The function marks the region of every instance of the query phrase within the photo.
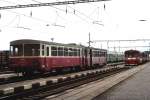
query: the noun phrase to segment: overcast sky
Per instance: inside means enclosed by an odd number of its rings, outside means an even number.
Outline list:
[[[100,2],[69,5],[65,5],[49,7],[24,8],[7,10],[0,10],[0,50],[9,49],[9,42],[13,40],[20,39],[32,39],[50,41],[53,37],[55,42],[68,43],[79,43],[87,45],[89,31],[91,34],[91,40],[102,40],[135,39],[149,39],[150,35],[150,12],[149,14],[150,5],[149,7],[150,1],[148,0],[112,0],[110,1]],[[0,0],[0,6],[5,6],[12,5],[23,4],[38,3],[34,0]],[[106,43],[93,43],[92,46],[96,46],[102,48],[106,48]],[[148,42],[132,43],[131,42],[125,45],[148,45]],[[64,1],[66,0],[35,0],[41,2],[49,2]],[[118,46],[118,43],[110,43],[110,46]],[[124,45],[124,43],[120,43],[120,45]],[[138,21],[140,20],[147,20],[145,21]],[[105,9],[104,7],[105,4]]]

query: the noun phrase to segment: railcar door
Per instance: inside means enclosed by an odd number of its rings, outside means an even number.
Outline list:
[[[82,49],[81,54],[81,66],[84,67],[85,65],[85,55],[84,50],[86,49],[82,48],[81,51]]]
[[[50,52],[50,48],[47,44],[46,48],[46,52],[45,63],[47,68],[49,69],[49,68],[50,64],[49,66],[50,58],[49,59]]]
[[[87,50],[87,48],[83,48],[82,51],[82,66],[87,67],[88,65]]]
[[[93,49],[89,48],[89,54],[88,52],[89,56],[89,66],[92,67],[92,50]]]
[[[43,60],[42,63],[43,61],[42,68],[46,69],[45,68],[46,66],[46,49],[44,44],[42,44],[42,54],[43,58],[41,59]]]

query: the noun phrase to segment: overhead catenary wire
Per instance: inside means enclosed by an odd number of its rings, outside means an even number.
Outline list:
[[[10,10],[5,9],[5,11],[10,12],[16,14],[16,15],[20,15],[25,17],[27,17],[31,19],[38,21],[48,24],[48,23],[51,23],[52,26],[53,23],[49,21],[38,18],[36,17],[31,16],[33,15],[33,12],[31,10],[29,15],[24,14]],[[8,24],[0,27],[5,27],[12,23],[12,21],[8,23]],[[13,2],[8,2],[12,4],[17,4]],[[33,0],[35,2],[35,1],[38,2],[39,1]],[[6,1],[6,0],[3,0],[3,1]],[[55,6],[54,8],[56,8]],[[18,3],[17,3],[18,4]],[[58,8],[57,8],[58,9]],[[60,9],[59,9],[60,10]],[[14,20],[14,19],[13,20]]]
[[[8,27],[10,25],[17,19],[18,15],[16,15],[10,22],[3,26],[0,26],[1,27]]]
[[[5,0],[1,0],[1,1],[13,4],[17,4],[14,2]]]
[[[96,22],[95,19],[93,19],[93,18],[89,17],[89,15],[87,15],[86,14],[80,11],[77,10],[70,6],[72,6],[66,5],[68,7],[74,10],[73,11],[75,15],[77,15],[77,13],[85,17],[86,18],[91,21],[87,21],[86,19],[80,17],[80,19],[82,19],[83,21],[86,21],[88,23],[98,24],[98,25],[104,26],[103,24],[99,23],[100,21],[97,20]],[[98,9],[98,16],[97,19],[99,18],[99,6],[98,5],[96,9]],[[88,3],[88,4],[91,4],[91,3]],[[95,12],[95,10],[92,13]],[[59,0],[56,0],[59,1]],[[76,16],[79,17],[79,16]],[[94,6],[96,6],[94,5]],[[75,13],[75,12],[77,12]],[[90,15],[91,15],[91,14]],[[83,19],[84,19],[84,20]]]
[[[73,9],[73,14],[75,15],[78,17],[82,20],[86,22],[89,23],[89,20],[92,20],[93,21],[94,19],[91,19],[91,18],[85,14],[69,6],[67,4],[66,7],[69,7],[69,8]],[[33,18],[32,14],[33,14],[32,11],[30,12],[30,16],[28,16],[24,14],[20,14],[20,15],[23,15],[23,16],[29,17],[33,19],[39,20],[38,21],[43,21],[43,22],[50,23],[49,21],[46,21],[42,19],[36,18],[35,17]],[[60,11],[66,11],[66,10],[63,10],[63,9],[59,9],[60,8],[54,7],[54,6],[49,6],[54,8],[60,10]],[[31,0],[35,2],[42,3],[36,0]],[[18,12],[15,12],[13,11],[13,13],[19,14]],[[72,13],[72,12],[70,12],[67,10],[67,13]],[[80,17],[83,16],[86,17],[87,19],[83,18],[83,17]],[[16,3],[10,2],[14,4]],[[6,1],[6,0],[3,0]],[[80,15],[82,15],[80,16]],[[89,19],[87,20],[87,19]],[[58,1],[58,0],[57,0]],[[8,11],[8,10],[7,10]],[[11,12],[12,12],[12,11]]]
[[[78,12],[78,14],[80,14],[89,19],[89,20],[92,20],[92,23],[93,23],[94,19],[90,18],[89,16],[67,5],[67,3],[66,3],[66,10],[65,11],[66,13],[68,13],[67,7],[71,8],[71,9],[73,9],[74,11],[73,12],[74,12],[74,14],[77,12]],[[30,0],[34,2],[37,2],[38,4],[44,4],[43,3],[36,0]],[[86,1],[86,2],[97,2],[102,0],[98,0],[97,1],[95,0],[95,1]],[[82,3],[82,1],[78,1],[78,3]],[[68,2],[69,3],[70,1],[67,1],[65,0],[65,2]],[[72,1],[72,2],[76,2],[76,1]],[[60,2],[59,0],[56,0]],[[59,9],[59,10],[61,10]],[[81,18],[81,16],[80,17]],[[105,1],[105,0],[104,0]],[[107,1],[107,0],[106,0]],[[74,4],[74,3],[73,3]],[[51,6],[52,7],[52,6]],[[56,7],[55,7],[56,8]],[[57,8],[58,9],[58,8]],[[63,10],[62,10],[63,11]],[[82,18],[83,19],[83,18]],[[85,21],[85,20],[84,20]],[[87,22],[87,21],[86,21]],[[95,24],[95,23],[94,23]],[[96,23],[97,24],[97,23]],[[100,24],[101,25],[101,24]]]
[[[58,12],[56,10],[56,17],[55,22],[50,25],[61,27],[65,28],[65,26],[64,25],[60,25],[56,24],[58,17],[59,17],[64,20],[65,20],[63,17],[59,16]],[[43,3],[38,1],[36,1],[38,0],[30,0],[38,3]],[[49,24],[46,24],[46,26],[49,26]],[[51,5],[50,7],[52,7]],[[54,8],[54,7],[53,6],[53,8]],[[60,9],[59,8],[59,10],[60,10]]]
[[[72,8],[74,10],[74,13],[73,14],[77,16],[79,18],[87,23],[90,23],[88,21],[80,16],[76,13],[75,12],[76,10],[77,12],[77,10],[67,5],[66,5],[66,9],[65,10],[52,6],[48,6],[56,9],[57,9],[66,13],[66,14],[70,13],[68,14],[72,14],[72,12],[68,10],[68,8],[67,7]],[[36,0],[31,0],[38,3],[43,3]],[[62,18],[61,16],[58,17]],[[48,23],[47,26],[49,26]],[[53,25],[57,26],[54,24],[53,24]],[[56,0],[58,1],[60,0]],[[82,13],[81,15],[83,15]],[[79,11],[78,10],[78,12],[79,12]],[[65,18],[63,18],[63,19],[64,19]]]
[[[0,10],[11,9],[24,8],[31,7],[35,7],[48,6],[60,5],[73,4],[84,3],[95,2],[106,1],[110,1],[108,0],[77,0],[73,1],[67,1],[55,2],[47,3],[33,4],[20,5],[10,6],[6,6],[0,7]]]

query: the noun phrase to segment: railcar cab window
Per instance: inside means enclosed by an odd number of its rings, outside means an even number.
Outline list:
[[[138,52],[134,52],[136,51],[132,52],[127,52],[125,55],[125,57],[137,57],[141,54]]]
[[[23,45],[12,45],[11,47],[10,45],[11,56],[23,56]]]
[[[39,56],[40,54],[40,45],[38,44],[21,44],[19,45],[13,45],[10,47],[11,55],[12,56]]]
[[[24,56],[39,56],[40,54],[40,44],[24,44]]]

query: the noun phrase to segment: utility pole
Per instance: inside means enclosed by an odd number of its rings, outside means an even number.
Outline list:
[[[109,39],[107,42],[107,49],[109,52]]]
[[[89,33],[89,40],[88,44],[89,42],[89,48],[91,45],[91,40],[90,31]]]
[[[92,65],[92,49],[90,48],[91,46],[91,36],[89,31],[89,43],[88,41],[89,45],[89,50],[90,62],[90,68]]]

